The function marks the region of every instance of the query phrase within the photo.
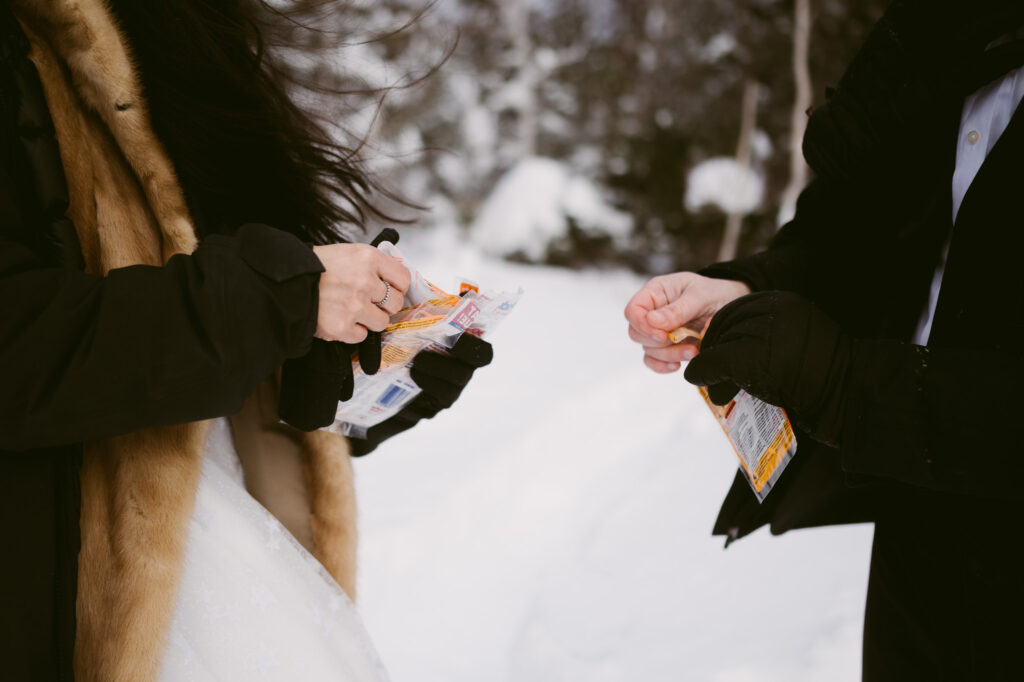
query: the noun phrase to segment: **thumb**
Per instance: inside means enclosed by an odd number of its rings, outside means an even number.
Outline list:
[[[370,331],[365,339],[358,345],[360,366],[364,373],[368,375],[374,375],[379,371],[382,358],[382,332]]]
[[[716,405],[721,406],[725,406],[735,398],[740,389],[735,384],[723,382],[724,383],[712,384],[707,387],[708,398]]]
[[[490,343],[469,333],[463,333],[450,351],[451,355],[475,368],[481,368],[490,364],[493,359],[493,348]]]
[[[695,295],[689,295],[685,294],[663,306],[647,313],[647,323],[654,328],[669,332],[683,326],[687,326],[699,332],[703,330],[703,318],[707,316],[706,309],[706,302]]]
[[[684,372],[684,378],[691,384],[702,386],[707,386],[730,381],[733,377],[729,360],[731,354],[726,347],[721,346],[701,351],[687,366]]]

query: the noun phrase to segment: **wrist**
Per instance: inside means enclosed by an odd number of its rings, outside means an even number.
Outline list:
[[[718,288],[722,291],[723,304],[730,302],[744,296],[751,294],[754,290],[746,283],[740,280],[722,279],[716,280]]]

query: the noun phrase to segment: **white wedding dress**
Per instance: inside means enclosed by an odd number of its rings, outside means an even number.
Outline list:
[[[221,418],[211,429],[189,532],[183,575],[159,682],[321,682],[386,682],[388,677],[351,601],[324,568],[277,520],[246,492],[227,421]]]

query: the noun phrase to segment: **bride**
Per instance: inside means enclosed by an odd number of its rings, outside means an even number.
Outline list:
[[[271,49],[333,4],[319,0],[289,4],[290,11],[255,0],[10,0],[0,5],[0,111],[0,416],[0,538],[10,550],[0,585],[0,647],[11,679],[102,681],[191,680],[341,680],[373,682],[387,678],[350,600],[355,588],[355,507],[350,459],[453,403],[475,369],[490,362],[490,346],[467,336],[450,358],[424,352],[412,374],[424,392],[407,408],[354,443],[324,431],[304,432],[279,422],[278,413],[309,430],[345,396],[349,350],[331,342],[362,343],[364,369],[380,360],[367,331],[382,329],[400,306],[410,275],[397,261],[364,244],[345,243],[344,231],[361,232],[378,190],[352,151],[339,146],[293,98],[301,86]],[[300,101],[319,102],[315,88]]]

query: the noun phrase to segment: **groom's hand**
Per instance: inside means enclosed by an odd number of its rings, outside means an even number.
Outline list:
[[[704,335],[700,353],[686,367],[685,378],[692,383],[708,387],[709,398],[717,404],[725,404],[732,399],[740,388],[769,403],[785,408],[796,423],[816,440],[831,445],[838,445],[847,393],[847,381],[855,344],[833,320],[809,301],[794,293],[778,291],[766,291],[744,296],[724,307],[714,316]]]
[[[669,333],[684,326],[697,330],[703,329],[706,323],[718,310],[731,301],[750,292],[749,286],[739,281],[709,278],[690,272],[681,272],[651,278],[632,298],[624,311],[629,324],[629,337],[644,348],[644,364],[657,373],[669,373],[677,371],[683,363],[693,358],[697,351],[697,339],[690,339],[677,344],[669,338]]]

